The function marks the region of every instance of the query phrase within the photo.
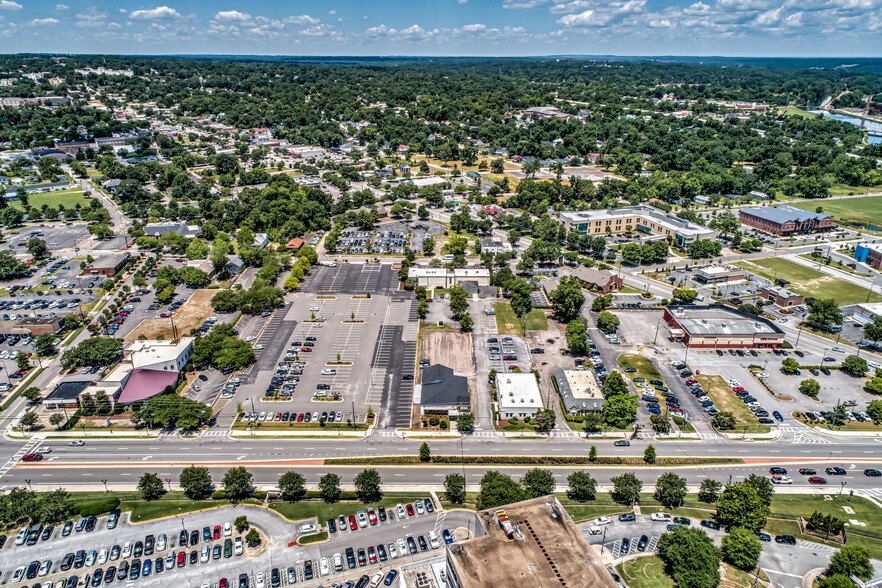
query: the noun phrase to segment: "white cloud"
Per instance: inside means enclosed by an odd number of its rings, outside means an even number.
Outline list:
[[[55,8],[58,11],[68,10],[69,8],[70,7],[64,4],[57,4]]]
[[[780,19],[782,8],[780,7],[774,10],[770,10],[760,13],[755,19],[754,23],[759,26],[768,26],[778,22]]]
[[[331,10],[329,10],[328,14],[331,15],[336,15],[337,13],[337,11],[333,9]]]
[[[42,18],[34,19],[28,22],[27,26],[37,27],[38,26],[49,26],[58,24],[60,21],[55,18],[50,17],[48,18]]]
[[[465,25],[459,28],[460,31],[467,32],[482,32],[487,30],[487,26],[483,24],[468,24],[470,25]]]
[[[222,22],[239,22],[250,21],[252,18],[250,14],[241,12],[234,10],[224,11],[216,13],[213,19]]]
[[[105,26],[108,15],[106,12],[99,11],[93,7],[91,7],[84,13],[75,14],[77,19],[75,25],[80,28],[102,28]]]
[[[281,23],[282,22],[286,24],[303,25],[315,25],[320,23],[320,20],[309,15],[293,15],[282,19]]]
[[[129,16],[134,20],[141,20],[150,21],[176,19],[183,16],[173,8],[164,5],[149,9],[142,9],[133,11]]]
[[[786,25],[791,26],[797,26],[801,25],[801,21],[803,13],[801,12],[796,12],[786,17],[784,21]]]
[[[0,10],[4,10],[19,11],[23,9],[22,5],[18,3],[11,0],[0,0]]]
[[[580,13],[566,15],[558,20],[558,23],[564,26],[571,27],[602,26],[608,23],[610,19],[598,16],[594,10],[587,10]]]
[[[507,9],[528,9],[533,8],[545,4],[550,0],[503,0],[502,8]]]
[[[649,26],[653,28],[670,28],[675,26],[673,22],[667,19],[654,19],[649,21]]]
[[[461,5],[469,3],[468,2],[468,0],[457,0],[457,3]]]
[[[317,37],[332,36],[337,34],[333,27],[328,24],[321,24],[306,28],[300,31],[299,34],[304,36]]]

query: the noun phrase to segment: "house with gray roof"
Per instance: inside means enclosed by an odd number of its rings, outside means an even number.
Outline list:
[[[439,414],[453,416],[470,409],[470,398],[467,377],[455,375],[452,368],[439,364],[434,364],[421,369],[421,379],[419,390],[415,390],[415,396],[419,401],[421,414]]]

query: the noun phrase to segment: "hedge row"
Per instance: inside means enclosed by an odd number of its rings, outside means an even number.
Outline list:
[[[614,456],[598,457],[592,462],[585,457],[577,456],[466,456],[436,456],[431,457],[430,464],[470,464],[495,465],[646,465],[642,457],[618,457]],[[390,456],[386,457],[336,458],[324,460],[325,465],[413,465],[425,463],[420,461],[418,456]],[[743,460],[727,458],[696,458],[660,457],[656,459],[655,465],[678,465],[740,463]]]
[[[116,497],[112,496],[99,500],[80,503],[75,506],[76,509],[81,517],[99,516],[119,507],[120,503],[120,499]]]

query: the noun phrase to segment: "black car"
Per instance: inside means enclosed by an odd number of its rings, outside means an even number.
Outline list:
[[[190,545],[193,546],[198,544],[199,542],[199,532],[195,530],[190,533]],[[185,543],[181,545],[186,545],[186,543]]]
[[[619,440],[615,442],[614,441],[614,446],[624,447],[628,447],[630,446],[630,442],[626,440]]]
[[[649,541],[649,539],[647,535],[642,535],[639,540],[638,543],[637,548],[638,552],[642,552],[645,551]]]
[[[424,537],[425,536],[420,535],[419,537],[418,535],[418,540],[419,546],[422,551],[427,551],[428,549],[428,545]]]
[[[845,469],[838,467],[829,467],[825,470],[828,475],[847,475],[847,473]]]
[[[134,559],[131,563],[129,570],[128,580],[135,580],[139,578],[141,573],[141,561],[138,559]]]
[[[786,475],[788,471],[784,468],[775,466],[777,467],[771,467],[769,470],[770,474],[775,475]]]
[[[367,561],[366,552],[364,548],[359,548],[357,552],[358,564],[363,567],[363,566],[367,565]]]
[[[281,585],[281,578],[280,573],[278,568],[272,568],[270,575],[270,583],[272,588],[279,588]]]
[[[113,581],[116,574],[116,566],[111,566],[107,568],[107,569],[104,575],[104,583],[110,583]]]
[[[129,570],[129,564],[127,560],[123,560],[120,564],[117,573],[117,578],[116,576],[117,581],[121,581],[127,577]]]
[[[182,530],[181,532],[180,530],[178,542],[179,546],[186,546],[188,537],[188,533],[186,530]]]
[[[804,353],[803,352],[798,350],[794,350],[794,353],[799,357],[804,357]]]
[[[807,475],[811,476],[812,475],[816,475],[816,470],[815,470],[811,468],[801,468],[800,470],[799,468],[799,473],[803,475]]]
[[[69,570],[72,566],[74,561],[74,553],[70,552],[64,556],[60,565],[60,570],[65,571]]]
[[[431,513],[435,511],[434,510],[433,504],[431,499],[425,499],[423,500],[427,513]]]
[[[51,536],[54,529],[53,525],[48,525],[43,531],[41,535],[41,540],[44,541],[48,540]]]
[[[709,520],[703,520],[700,522],[700,526],[715,530],[719,530],[721,526],[717,522]]]
[[[92,575],[91,584],[92,587],[96,587],[100,585],[104,576],[102,568],[98,568],[94,570]]]
[[[247,574],[246,573],[242,573],[239,577],[238,588],[249,588],[249,578]]]
[[[864,471],[864,475],[870,477],[878,477],[882,476],[882,472],[876,469],[865,469]]]
[[[85,529],[86,532],[92,532],[95,528],[97,521],[97,517],[95,516],[89,516],[86,522]]]
[[[636,515],[633,513],[624,513],[618,516],[619,523],[620,522],[632,522],[636,521]]]
[[[792,536],[788,535],[776,535],[775,538],[775,542],[781,544],[796,545],[796,538]]]
[[[689,518],[683,517],[678,516],[673,518],[673,522],[684,526],[689,526],[691,525],[691,521]]]
[[[345,552],[347,563],[348,569],[355,569],[357,566],[356,562],[353,548],[349,547],[350,548],[346,548]]]
[[[756,535],[759,540],[763,542],[771,542],[771,537],[769,534],[761,532],[757,532]]]
[[[203,374],[201,374],[198,376],[201,381],[206,381],[209,379]]]
[[[630,551],[630,539],[626,537],[622,539],[621,544],[620,551],[620,555],[625,554],[625,555],[629,553]]]
[[[155,537],[152,535],[148,535],[145,539],[144,546],[144,555],[152,555],[154,551],[155,541]]]
[[[209,526],[205,526],[202,531],[203,537],[203,541],[208,542],[212,541],[212,534],[211,529]]]
[[[192,566],[192,564],[196,564],[198,560],[199,552],[195,550],[192,550],[189,554],[189,562]]]
[[[336,533],[336,524],[334,520],[330,519],[327,523],[328,529],[330,533]]]
[[[386,522],[387,520],[387,516],[386,511],[384,506],[379,506],[378,511],[379,520],[382,522]],[[428,503],[431,504],[431,502]]]
[[[75,556],[74,563],[74,569],[79,569],[83,567],[85,560],[86,556],[86,552],[83,550],[78,550]]]
[[[408,546],[408,548],[411,554],[415,554],[417,553],[417,549],[415,540],[411,537],[407,537],[406,541]]]
[[[66,537],[70,535],[73,529],[73,525],[72,521],[67,521],[64,525],[62,532],[62,537]]]

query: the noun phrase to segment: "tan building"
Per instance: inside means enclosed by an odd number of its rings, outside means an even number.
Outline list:
[[[595,235],[614,234],[630,231],[647,235],[659,235],[670,238],[677,246],[684,247],[699,239],[714,239],[717,235],[717,231],[677,217],[652,206],[643,204],[629,207],[579,211],[564,211],[558,215],[569,233],[574,230],[581,234]]]
[[[408,279],[412,280],[416,286],[421,286],[427,288],[449,288],[455,285],[460,285],[464,282],[473,282],[480,286],[490,286],[490,272],[486,268],[478,267],[448,269],[444,268],[413,266],[408,270]]]
[[[592,370],[570,370],[558,369],[552,374],[557,384],[557,390],[566,413],[572,416],[601,412],[604,399],[601,386]]]
[[[571,276],[579,280],[585,288],[595,291],[601,294],[605,294],[618,291],[622,289],[623,283],[622,279],[612,272],[608,270],[600,270],[583,266],[579,266],[572,272]]]
[[[520,587],[539,588],[617,588],[615,583],[592,546],[587,541],[554,495],[549,495],[476,513],[483,535],[450,545],[446,552],[447,575],[452,588]]]
[[[777,348],[784,344],[785,334],[775,323],[764,318],[721,305],[704,306],[667,306],[662,317],[670,328],[672,337],[683,340],[689,348],[707,348],[714,349]]]
[[[726,283],[734,281],[739,281],[744,280],[744,270],[733,266],[709,266],[696,269],[694,273],[694,279],[699,282],[706,284]]]

